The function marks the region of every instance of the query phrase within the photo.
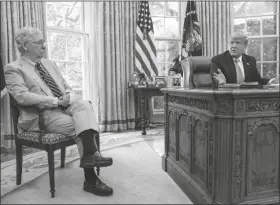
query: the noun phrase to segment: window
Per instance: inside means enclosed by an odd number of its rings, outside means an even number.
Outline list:
[[[180,2],[149,2],[150,10],[154,28],[154,34],[156,43],[157,55],[157,65],[159,73],[158,76],[163,76],[167,75],[168,69],[172,67],[174,63],[173,60],[175,58],[180,54],[181,49],[181,19]]]
[[[84,11],[83,2],[46,2],[46,9],[48,48],[48,53],[49,59],[55,61],[63,76],[76,93],[82,95],[83,89],[83,78],[85,67],[87,66],[86,49],[87,42],[88,38],[88,34],[85,32],[83,15]]]
[[[270,78],[275,77],[279,72],[279,2],[232,2],[233,10],[233,31],[242,31],[248,34],[249,40],[247,51],[248,54],[254,56],[257,61],[257,67],[262,76]]]
[[[180,55],[181,49],[181,40],[182,42],[181,34],[182,24],[181,9],[180,11],[181,6],[181,2],[149,2],[150,11],[152,20],[153,21],[154,31],[155,40],[157,52],[157,58],[158,76],[167,76],[169,68],[173,67],[174,63],[173,60]],[[164,103],[163,97],[159,96],[152,98],[152,108],[154,113],[160,112],[159,113],[163,112],[164,106],[163,101]]]

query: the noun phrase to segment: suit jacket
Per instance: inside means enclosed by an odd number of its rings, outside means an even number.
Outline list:
[[[39,112],[37,108],[23,107],[26,106],[36,106],[40,109],[49,109],[57,107],[56,103],[57,99],[49,88],[36,72],[34,66],[24,58],[20,58],[20,59],[8,64],[4,67],[4,71],[5,75],[6,85],[9,92],[21,107],[20,108],[20,115],[18,120],[18,124],[19,132],[22,132],[24,130],[39,130],[38,119],[39,121]],[[71,87],[67,84],[65,80],[62,76],[54,62],[46,59],[42,59],[41,62],[44,68],[46,69],[57,84],[62,93],[71,92]]]
[[[213,80],[213,75],[216,71],[217,74],[217,70],[220,69],[224,75],[226,79],[226,83],[237,83],[235,66],[231,55],[230,55],[229,51],[227,51],[223,53],[213,57],[211,60],[211,64],[210,73]],[[245,78],[245,82],[258,82],[263,85],[268,83],[269,79],[265,78],[262,78],[257,69],[256,64],[256,60],[253,56],[245,55],[247,54],[242,54],[242,58],[244,69]]]

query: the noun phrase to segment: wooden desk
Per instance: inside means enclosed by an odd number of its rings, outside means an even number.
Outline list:
[[[141,124],[142,134],[142,135],[146,135],[146,130],[148,113],[148,109],[146,106],[148,102],[148,98],[154,96],[163,96],[163,93],[159,90],[162,88],[154,87],[150,88],[144,87],[139,87],[135,88],[130,88],[134,90],[135,111],[136,128],[137,127]],[[140,100],[140,108],[141,120],[139,123],[138,112],[138,103]]]
[[[165,89],[160,89],[165,95],[165,153],[162,158],[163,168],[182,189],[195,204],[268,204],[279,203],[279,105],[279,89],[221,89],[217,90],[197,89]]]

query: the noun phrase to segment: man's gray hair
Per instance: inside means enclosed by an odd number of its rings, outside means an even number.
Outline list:
[[[24,27],[20,29],[16,32],[15,36],[15,40],[17,47],[20,53],[21,51],[21,54],[24,50],[22,49],[25,42],[28,42],[26,41],[31,40],[31,35],[35,33],[40,33],[42,32],[38,29],[34,27]]]
[[[231,38],[234,39],[239,38],[237,39],[242,39],[247,46],[248,42],[248,37],[245,33],[241,32],[234,32],[233,34],[232,32]]]

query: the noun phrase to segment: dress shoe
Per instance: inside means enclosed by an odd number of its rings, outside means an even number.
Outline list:
[[[102,155],[98,152],[96,152],[92,155],[82,156],[80,164],[80,167],[85,168],[101,167],[105,167],[110,166],[114,163],[113,162],[112,158],[106,158],[102,157]]]
[[[108,196],[113,194],[113,189],[104,183],[98,178],[97,178],[95,186],[94,184],[89,184],[91,183],[84,182],[84,185],[83,190],[99,196]]]

